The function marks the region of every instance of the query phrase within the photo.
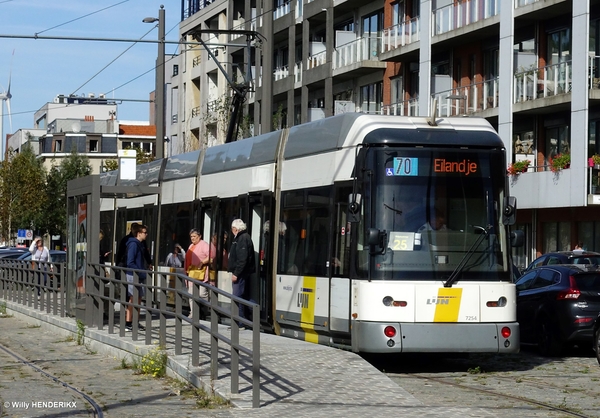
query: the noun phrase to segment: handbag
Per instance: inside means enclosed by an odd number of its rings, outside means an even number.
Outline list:
[[[189,277],[200,281],[204,281],[205,280],[206,272],[206,266],[203,266],[203,267],[199,269],[195,267],[192,266],[189,271],[188,274]]]

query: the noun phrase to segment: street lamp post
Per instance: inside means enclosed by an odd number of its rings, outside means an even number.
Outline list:
[[[165,43],[165,14],[164,5],[160,5],[159,15],[158,18],[147,17],[142,20],[146,23],[153,23],[158,22],[158,54],[156,68],[155,101],[155,114],[156,132],[155,155],[157,159],[162,159],[164,156],[165,120]]]

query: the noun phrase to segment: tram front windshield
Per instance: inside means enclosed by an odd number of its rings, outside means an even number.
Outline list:
[[[458,280],[509,280],[508,253],[506,246],[506,233],[501,223],[501,211],[505,180],[503,164],[505,158],[500,150],[475,151],[462,149],[445,150],[379,148],[370,150],[366,162],[372,175],[369,180],[370,204],[365,213],[371,227],[381,231],[381,245],[364,247],[369,254],[370,263],[361,263],[359,255],[359,264],[370,266],[371,279],[402,280],[446,280],[455,273]]]

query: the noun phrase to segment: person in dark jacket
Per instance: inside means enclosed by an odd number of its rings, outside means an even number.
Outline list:
[[[229,253],[228,264],[228,271],[232,273],[232,279],[233,295],[246,300],[250,300],[250,277],[255,271],[256,266],[254,248],[252,240],[246,229],[246,224],[240,219],[236,219],[232,222],[231,229],[234,236]],[[251,317],[245,305],[239,305],[239,316],[245,319],[251,320]],[[240,323],[240,328],[244,325]]]
[[[118,266],[125,267],[127,263],[127,244],[132,237],[135,238],[135,235],[133,234],[133,230],[135,226],[139,226],[140,224],[134,221],[131,225],[130,233],[126,235],[121,239],[117,248],[117,252],[115,258],[115,262]],[[142,243],[144,250],[143,256],[145,260],[148,265],[153,265],[152,258],[148,249],[145,239]]]
[[[142,297],[145,295],[146,286],[137,286],[138,292],[138,297],[136,301],[133,300],[134,290],[134,272],[129,270],[146,270],[146,264],[144,254],[145,248],[142,244],[145,240],[147,236],[147,226],[136,224],[132,226],[131,232],[133,236],[129,238],[126,248],[127,254],[127,262],[126,266],[128,270],[126,274],[128,285],[127,293],[129,302],[126,311],[126,331],[132,331],[133,306],[132,303],[141,304]],[[147,276],[146,271],[136,271],[140,284],[145,284]],[[143,326],[139,325],[138,328],[144,330]]]

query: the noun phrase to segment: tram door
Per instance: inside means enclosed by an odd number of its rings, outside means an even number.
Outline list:
[[[270,226],[273,221],[273,198],[271,192],[262,192],[239,196],[240,217],[247,225],[247,229],[252,239],[255,251],[255,260],[256,270],[251,279],[250,286],[250,290],[251,300],[259,304],[261,322],[269,322],[271,317],[272,283],[270,279],[272,270],[272,237],[270,233]]]

